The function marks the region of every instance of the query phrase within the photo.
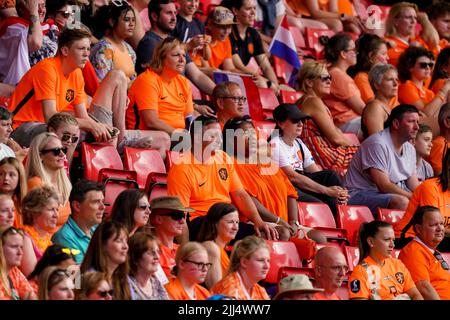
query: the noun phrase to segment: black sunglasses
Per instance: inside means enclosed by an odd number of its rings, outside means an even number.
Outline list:
[[[147,208],[149,209],[151,208],[149,204],[138,204],[138,208],[142,210],[146,210]]]
[[[436,252],[435,250],[434,255],[436,258],[440,263],[443,269],[448,271],[450,268],[448,264],[443,257],[437,250]]]
[[[321,75],[320,78],[321,81],[324,82],[328,81],[332,81],[332,76],[328,74],[329,75]]]
[[[69,18],[72,14],[73,16],[73,12],[67,11],[57,11],[57,13],[61,13],[59,14],[63,15],[64,18]]]
[[[67,152],[67,148],[65,147],[59,148],[60,147],[56,148],[49,149],[43,150],[41,150],[42,155],[43,154],[47,153],[52,152],[54,156],[59,156],[61,153],[66,154]]]
[[[79,137],[75,135],[67,134],[69,133],[64,133],[61,138],[61,141],[64,142],[76,143],[79,139]]]
[[[114,290],[112,289],[110,290],[98,290],[97,293],[100,297],[104,298],[108,296],[108,295],[112,297],[114,293]]]
[[[426,69],[428,66],[431,70],[432,68],[433,70],[434,64],[433,62],[428,63],[424,62],[420,62],[418,63],[420,68],[422,69]]]
[[[186,213],[182,212],[173,212],[168,215],[174,220],[177,221],[183,220],[181,219],[186,219]]]

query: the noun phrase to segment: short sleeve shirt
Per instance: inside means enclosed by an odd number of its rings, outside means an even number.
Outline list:
[[[211,290],[211,294],[222,294],[228,296],[233,297],[238,300],[270,300],[266,290],[262,286],[255,284],[250,292],[246,292],[242,285],[237,272],[232,272],[215,284]]]
[[[232,54],[231,45],[229,38],[227,38],[223,41],[217,41],[215,45],[214,46],[210,45],[209,46],[211,50],[211,56],[209,60],[208,61],[209,66],[213,68],[220,68],[223,63],[226,59],[230,59],[232,58]]]
[[[288,145],[278,136],[273,138],[270,142],[273,147],[272,154],[272,158],[279,166],[281,168],[289,166],[294,170],[302,171],[306,168],[315,163],[312,155],[310,151],[304,143],[299,139],[295,139],[293,146]]]
[[[261,38],[256,29],[251,27],[247,27],[244,39],[241,39],[236,25],[233,25],[231,34],[229,36],[232,48],[232,54],[238,54],[242,61],[244,65],[247,65],[252,57],[256,57],[260,55],[265,53],[263,47]]]
[[[429,178],[433,177],[433,169],[429,163],[423,159],[422,158],[416,170],[418,179],[421,182]]]
[[[16,267],[15,267],[10,270],[10,271],[8,275],[11,281],[13,287],[20,299],[23,299],[27,293],[35,292],[32,286],[28,281],[24,274]],[[6,292],[3,286],[0,283],[0,300],[11,300],[11,298]]]
[[[398,99],[400,103],[409,104],[414,104],[418,102],[418,101],[422,101],[425,106],[433,100],[435,96],[434,92],[426,88],[418,88],[411,80],[407,80],[406,82],[399,85],[398,92]]]
[[[203,23],[198,19],[194,18],[190,22],[181,16],[177,14],[177,21],[176,26],[171,35],[183,42],[186,42],[195,36],[205,34],[205,27]]]
[[[379,191],[376,185],[372,180],[368,169],[373,168],[377,169],[388,175],[391,182],[408,191],[405,181],[416,174],[416,153],[413,145],[408,142],[404,143],[402,147],[401,155],[397,154],[394,148],[389,128],[372,135],[363,142],[357,152],[353,157],[344,181],[344,185],[349,189],[353,189],[368,190],[377,192]]]

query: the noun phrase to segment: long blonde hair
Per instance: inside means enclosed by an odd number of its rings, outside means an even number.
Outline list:
[[[413,8],[418,14],[418,8],[416,4],[407,2],[400,2],[395,4],[394,4],[389,11],[389,13],[386,22],[385,31],[386,29],[385,34],[387,36],[393,36],[397,34],[398,33],[395,27],[395,20],[396,20],[403,9],[410,7]]]
[[[254,236],[248,236],[243,239],[235,243],[233,249],[230,259],[230,263],[226,275],[239,270],[241,265],[241,260],[245,258],[245,259],[249,259],[258,249],[263,248],[269,249],[264,239]]]
[[[28,179],[36,176],[41,178],[44,185],[53,186],[59,193],[62,198],[61,206],[65,206],[69,198],[70,193],[72,186],[70,181],[64,168],[59,169],[57,173],[57,182],[54,186],[47,171],[43,164],[41,157],[41,152],[49,142],[53,139],[60,139],[53,133],[45,132],[36,136],[31,143],[28,155],[28,159],[26,165],[26,172]]]

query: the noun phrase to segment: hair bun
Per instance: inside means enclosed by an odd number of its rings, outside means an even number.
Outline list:
[[[328,43],[330,39],[330,37],[326,35],[323,35],[319,37],[319,42],[322,46],[326,46]]]

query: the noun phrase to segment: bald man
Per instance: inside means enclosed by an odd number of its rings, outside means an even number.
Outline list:
[[[348,271],[348,266],[345,257],[338,248],[332,247],[324,247],[317,251],[315,258],[315,282],[314,284],[316,288],[323,288],[325,292],[319,292],[314,295],[315,300],[342,300],[342,298],[337,295],[336,292],[341,286]]]

